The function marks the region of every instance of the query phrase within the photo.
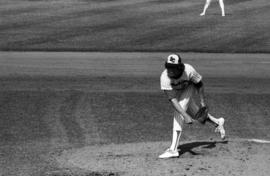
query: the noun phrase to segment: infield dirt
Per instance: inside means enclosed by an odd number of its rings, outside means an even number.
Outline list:
[[[0,111],[1,119],[0,123],[1,175],[20,175],[24,176],[33,175],[77,175],[194,175],[268,175],[269,171],[270,151],[269,144],[260,144],[248,141],[249,137],[270,140],[269,127],[270,100],[269,89],[269,55],[265,54],[198,54],[192,53],[183,53],[184,61],[193,65],[204,77],[208,102],[213,115],[222,116],[226,119],[226,128],[228,137],[226,141],[219,141],[219,135],[214,133],[214,127],[208,124],[204,126],[197,124],[185,127],[179,148],[181,154],[179,158],[168,160],[160,160],[156,157],[168,147],[171,138],[172,116],[172,108],[163,94],[159,89],[159,76],[167,53],[48,53],[33,52],[29,53],[17,53],[1,52],[0,57],[1,68],[0,73],[1,78],[0,91]]]

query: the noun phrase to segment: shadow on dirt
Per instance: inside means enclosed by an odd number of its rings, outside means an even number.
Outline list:
[[[178,147],[179,151],[180,149],[179,156],[180,156],[188,152],[189,153],[193,155],[201,155],[203,154],[193,151],[194,148],[200,147],[208,149],[211,149],[216,147],[216,144],[220,143],[223,144],[228,144],[228,143],[227,139],[226,141],[206,141],[194,142],[183,144],[179,146]]]
[[[63,170],[59,169],[61,170],[49,172],[44,175],[47,176],[117,176],[121,175],[119,173],[107,172],[103,171],[105,172],[93,172],[89,171],[75,170],[77,169],[73,170]]]

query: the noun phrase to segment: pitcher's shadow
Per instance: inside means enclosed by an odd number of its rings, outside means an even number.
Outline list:
[[[228,144],[228,141],[226,140],[224,141],[206,141],[194,142],[182,144],[178,146],[179,152],[179,156],[180,156],[186,153],[189,153],[193,155],[202,155],[202,153],[197,152],[193,151],[193,149],[199,147],[203,146],[203,148],[211,149],[216,147],[216,144],[220,143],[221,144]]]

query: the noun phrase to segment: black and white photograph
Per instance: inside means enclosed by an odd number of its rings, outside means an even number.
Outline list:
[[[268,176],[270,172],[270,16],[270,0],[0,0],[0,176],[255,176]]]

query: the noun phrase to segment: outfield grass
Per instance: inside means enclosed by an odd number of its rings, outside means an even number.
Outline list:
[[[270,52],[270,46],[269,19],[270,13],[269,9],[270,5],[269,0],[226,0],[225,5],[227,16],[221,17],[219,8],[217,2],[213,1],[205,17],[199,16],[204,4],[204,0],[129,0],[104,0],[100,1],[94,0],[25,0],[2,0],[0,8],[0,50],[27,50],[60,51],[64,50],[73,51],[184,51],[207,52]]]

